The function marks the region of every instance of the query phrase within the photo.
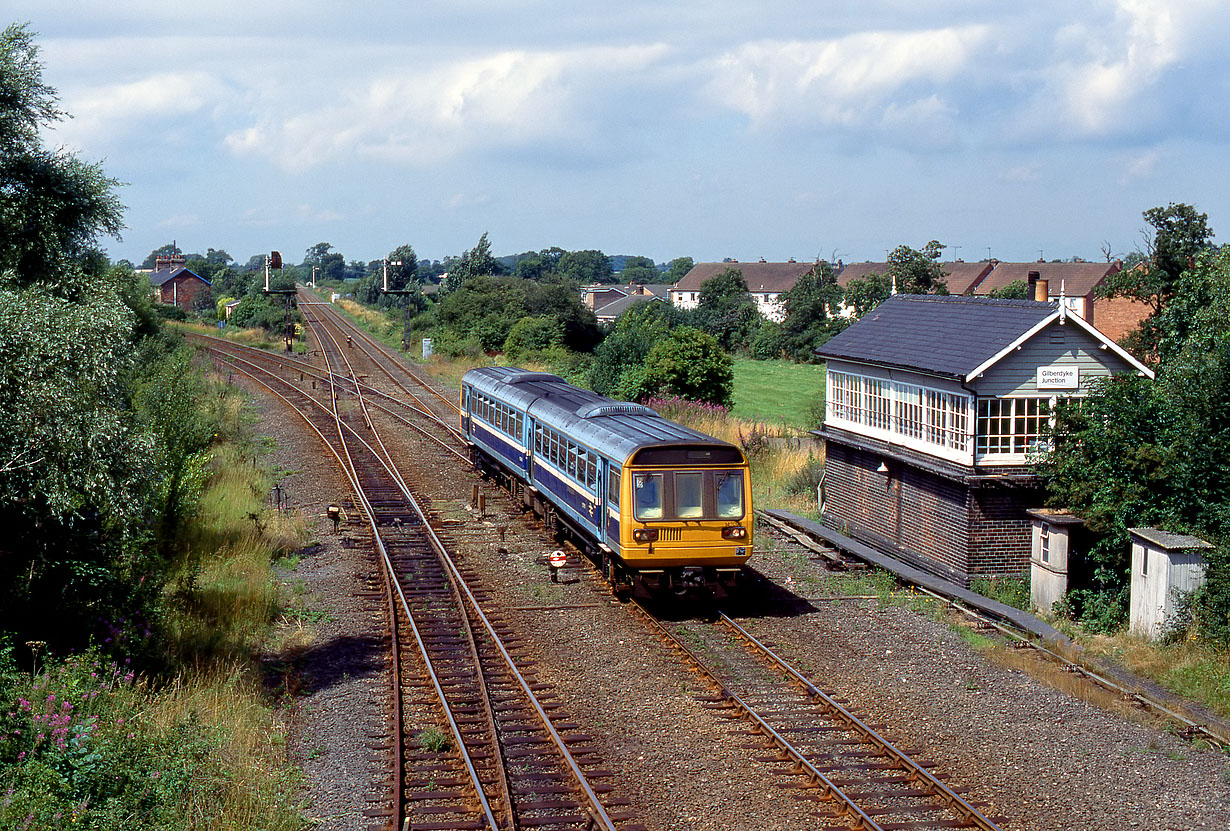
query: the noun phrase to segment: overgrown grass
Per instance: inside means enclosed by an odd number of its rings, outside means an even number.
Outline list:
[[[825,365],[798,364],[782,360],[769,361],[734,358],[734,405],[730,414],[739,420],[777,425],[785,430],[807,431],[817,427],[814,415],[817,402],[824,402],[826,371]]]
[[[1083,645],[1089,650],[1118,662],[1137,674],[1152,680],[1181,696],[1200,703],[1224,718],[1230,718],[1230,655],[1224,647],[1193,642],[1170,644],[1158,644],[1125,634],[1112,636],[1096,636],[1082,639]]]
[[[304,535],[298,522],[264,505],[271,475],[253,464],[254,443],[237,435],[235,442],[214,447],[211,474],[194,518],[182,528],[179,550],[184,552],[172,567],[158,621],[144,632],[157,643],[108,643],[113,656],[129,649],[161,654],[165,669],[157,675],[138,674],[128,659],[112,659],[95,652],[59,657],[38,656],[31,671],[19,671],[0,648],[0,776],[0,828],[31,829],[70,828],[288,830],[308,827],[295,799],[300,780],[285,756],[285,727],[266,691],[259,656],[272,643],[288,636],[272,626],[282,607],[270,568],[272,558],[298,546]],[[242,427],[237,403],[229,401],[223,424]]]
[[[977,577],[971,578],[969,586],[970,590],[985,597],[1021,610],[1029,611],[1031,607],[1030,586],[1030,579],[1028,573],[1018,577]]]

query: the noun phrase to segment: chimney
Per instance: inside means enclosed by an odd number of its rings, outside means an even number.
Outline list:
[[[1032,270],[1027,273],[1028,295],[1029,298],[1036,298],[1037,284],[1041,274],[1037,271]]]
[[[1045,279],[1037,279],[1035,285],[1035,292],[1034,299],[1039,302],[1048,302],[1049,298],[1049,282]]]

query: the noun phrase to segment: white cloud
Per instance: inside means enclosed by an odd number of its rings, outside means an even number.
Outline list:
[[[156,227],[161,228],[194,228],[202,226],[201,216],[193,213],[165,217],[156,223]]]
[[[229,94],[228,86],[209,73],[197,71],[154,74],[132,82],[77,86],[64,102],[63,107],[73,117],[57,123],[54,129],[55,140],[74,147],[103,145],[135,133],[148,133],[181,125],[186,117],[195,116],[215,106]]]
[[[795,124],[817,124],[823,126],[852,126],[899,121],[912,112],[926,111],[951,113],[951,105],[943,101],[943,87],[968,68],[989,41],[990,29],[979,25],[908,32],[865,32],[825,41],[766,41],[742,46],[720,57],[713,65],[714,78],[707,91],[714,100],[747,116],[755,127],[764,128]]]
[[[438,164],[464,153],[542,144],[564,145],[593,140],[602,135],[603,105],[598,103],[613,91],[636,85],[639,77],[664,55],[665,47],[655,45],[548,52],[507,51],[423,71],[411,69],[392,70],[374,79],[349,82],[330,104],[280,118],[267,119],[227,135],[226,144],[234,153],[267,157],[286,169],[300,170],[348,156],[422,166]]]
[[[1129,158],[1124,166],[1123,174],[1120,178],[1121,184],[1152,177],[1158,165],[1162,160],[1163,154],[1159,149],[1153,148]]]
[[[1055,63],[1041,71],[1043,83],[1032,108],[1037,112],[1049,111],[1061,134],[1092,137],[1163,128],[1170,113],[1184,109],[1193,92],[1184,85],[1171,87],[1166,78],[1190,59],[1201,60],[1198,45],[1211,29],[1224,31],[1223,10],[1211,0],[1175,3],[1164,0],[1118,0],[1107,8],[1107,16],[1090,16],[1057,29],[1054,41]]]
[[[461,208],[489,204],[491,200],[490,194],[478,194],[456,193],[447,199],[445,203],[446,208],[453,210]]]

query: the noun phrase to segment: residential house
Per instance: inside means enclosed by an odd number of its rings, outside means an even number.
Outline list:
[[[180,255],[157,257],[155,268],[149,275],[155,301],[164,304],[177,306],[186,311],[191,308],[198,294],[211,286],[210,282],[185,267],[186,259]]]

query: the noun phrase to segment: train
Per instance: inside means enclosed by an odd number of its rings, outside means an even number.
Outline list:
[[[727,597],[737,585],[753,549],[753,512],[748,461],[741,448],[666,419],[645,405],[615,400],[569,384],[556,375],[510,367],[487,367],[469,370],[462,379],[460,393],[461,426],[474,466],[500,481],[553,531],[569,535],[598,565],[617,592],[628,592],[639,586],[652,595],[697,593],[716,598]]]

